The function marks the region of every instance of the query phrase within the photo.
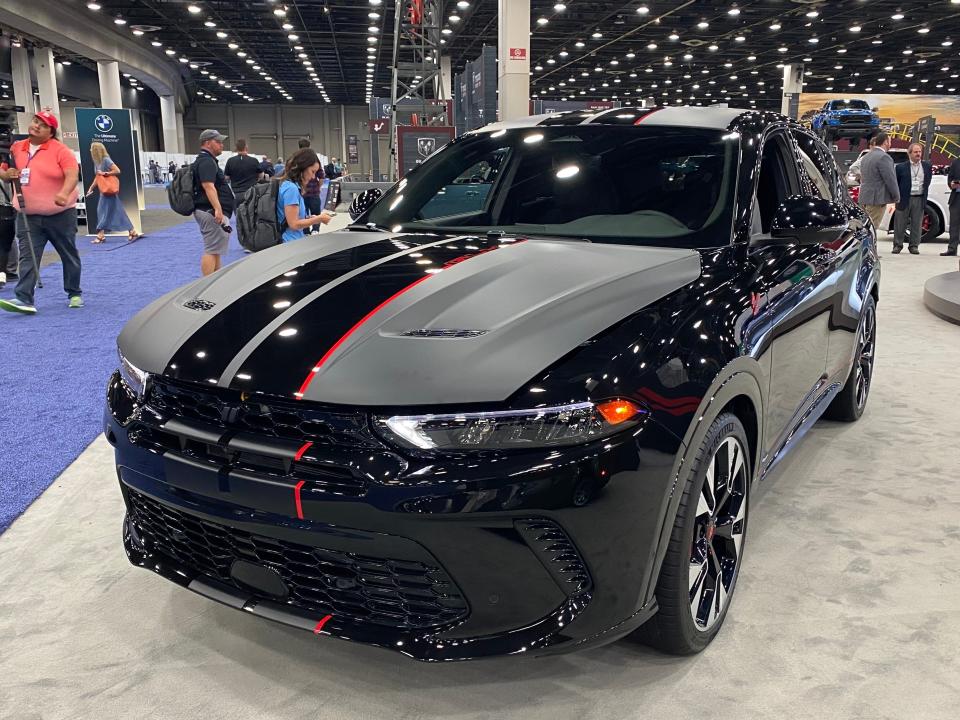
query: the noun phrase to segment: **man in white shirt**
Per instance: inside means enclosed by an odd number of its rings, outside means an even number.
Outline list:
[[[919,254],[919,244],[922,234],[922,223],[926,205],[929,186],[932,178],[932,167],[930,162],[921,160],[924,147],[918,143],[912,143],[908,149],[909,161],[897,164],[895,170],[900,193],[900,197],[894,217],[894,255],[902,251],[907,228],[910,228],[909,249],[910,254]]]

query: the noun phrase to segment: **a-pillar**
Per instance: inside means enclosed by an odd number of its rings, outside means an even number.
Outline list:
[[[98,70],[100,92],[101,108],[112,109],[120,109],[123,107],[120,81],[119,64],[115,61],[111,61],[101,60],[97,62]]]
[[[504,122],[529,116],[530,66],[530,0],[498,0],[498,35],[499,39],[498,56],[498,99],[499,119]]]
[[[18,133],[26,134],[36,109],[32,85],[29,54],[27,49],[22,47],[12,47],[11,51],[12,67],[12,78],[15,104],[24,107],[24,112],[18,112]]]
[[[40,106],[45,109],[49,108],[59,120],[60,116],[59,99],[53,52],[51,48],[38,48],[33,51],[34,65],[36,71],[39,94]]]
[[[164,152],[170,154],[183,152],[179,142],[178,125],[177,121],[176,100],[175,96],[160,96],[161,120]]]
[[[802,91],[804,72],[804,65],[802,64],[785,64],[783,70],[783,89],[781,113],[794,119],[798,119],[799,113],[799,102]]]

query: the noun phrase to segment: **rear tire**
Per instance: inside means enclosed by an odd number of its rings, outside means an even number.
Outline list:
[[[824,414],[824,418],[846,422],[855,422],[862,416],[868,400],[874,372],[874,362],[876,346],[876,304],[872,295],[868,295],[864,303],[857,333],[857,346],[852,367],[843,388],[830,404]]]
[[[637,631],[638,640],[665,652],[684,655],[701,652],[718,633],[727,614],[739,572],[746,533],[752,466],[746,432],[740,420],[731,413],[724,413],[712,422],[687,473],[684,489],[655,591],[658,604],[658,613]]]

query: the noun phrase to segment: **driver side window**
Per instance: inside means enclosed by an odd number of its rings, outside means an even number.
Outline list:
[[[795,164],[787,136],[782,131],[767,137],[763,147],[760,170],[755,192],[751,222],[751,235],[769,234],[776,211],[782,202],[788,197],[797,193],[799,185],[796,174]]]
[[[463,172],[449,184],[440,189],[434,197],[424,205],[419,214],[420,219],[428,220],[437,218],[478,213],[483,211],[491,189],[497,178],[507,152],[507,148],[501,148],[487,155]]]

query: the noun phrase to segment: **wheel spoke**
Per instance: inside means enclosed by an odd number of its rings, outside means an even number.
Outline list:
[[[706,514],[712,515],[715,509],[715,497],[713,493],[715,469],[714,468],[715,463],[711,461],[706,473],[705,479],[698,502],[697,513],[697,517]]]

